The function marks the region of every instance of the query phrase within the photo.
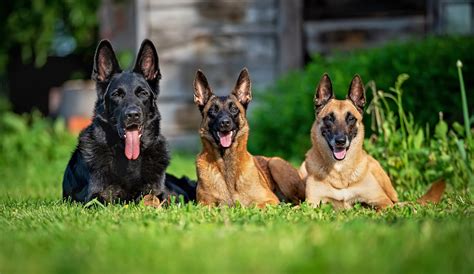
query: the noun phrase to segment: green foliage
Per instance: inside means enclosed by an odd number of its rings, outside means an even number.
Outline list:
[[[0,73],[2,73],[8,61],[8,56],[12,48],[20,48],[22,58],[24,62],[30,62],[32,59],[37,66],[43,65],[51,51],[53,40],[58,33],[70,35],[74,38],[78,47],[89,47],[96,38],[94,30],[97,28],[97,18],[96,14],[100,1],[92,0],[75,1],[73,0],[52,0],[48,1],[42,0],[19,0],[17,1],[7,1],[2,4],[2,8],[0,12],[0,34],[2,38],[0,41]]]
[[[370,154],[380,161],[385,170],[389,173],[395,184],[403,191],[400,196],[410,199],[415,199],[417,195],[413,195],[413,191],[440,178],[444,178],[456,189],[462,191],[469,197],[469,182],[471,178],[471,172],[474,168],[474,163],[465,160],[474,158],[474,143],[468,140],[464,143],[465,136],[463,132],[456,132],[449,129],[441,114],[432,135],[429,127],[423,128],[416,123],[411,113],[406,114],[402,99],[403,93],[402,86],[409,77],[405,74],[401,74],[389,92],[377,91],[374,83],[369,83],[369,89],[375,97],[367,109],[376,117],[374,127],[379,135],[373,135],[371,139],[365,141],[365,148]],[[388,100],[392,100],[397,108],[397,115],[392,111]],[[452,128],[460,128],[459,123]]]
[[[472,234],[474,227],[472,216],[472,202],[460,200],[455,196],[448,196],[442,204],[437,206],[393,208],[379,213],[364,208],[335,212],[328,205],[314,210],[305,204],[297,208],[286,205],[272,207],[262,210],[251,208],[210,208],[189,204],[177,204],[161,210],[145,207],[139,204],[101,206],[86,208],[80,205],[64,203],[48,194],[40,200],[17,196],[0,199],[0,272],[6,273],[157,273],[214,273],[459,273],[469,273],[474,267]],[[20,183],[17,188],[27,189]]]
[[[375,79],[377,83],[368,80],[367,87],[368,105],[365,117],[366,130],[373,133],[371,141],[366,142],[366,148],[387,170],[395,185],[403,185],[408,190],[419,188],[438,178],[442,177],[459,189],[467,190],[473,163],[463,159],[474,159],[474,146],[471,141],[465,140],[465,132],[457,121],[453,123],[451,131],[446,123],[447,117],[462,120],[461,99],[455,64],[458,56],[464,56],[466,72],[474,67],[474,39],[470,38],[444,38],[429,38],[422,42],[413,42],[405,44],[392,44],[379,49],[357,52],[349,56],[340,54],[330,58],[315,57],[312,63],[303,71],[292,72],[278,81],[275,86],[263,93],[257,94],[257,101],[262,102],[254,111],[251,122],[250,150],[255,153],[271,156],[276,155],[301,162],[310,146],[310,129],[315,117],[313,103],[315,89],[324,71],[329,72],[337,98],[341,99],[346,96],[350,80],[356,72],[366,79]],[[410,78],[405,74],[400,75],[393,88],[391,84],[397,71],[410,72]],[[468,88],[474,86],[474,78],[468,78],[466,84]],[[413,197],[410,192],[402,193],[402,197]],[[425,122],[430,122],[435,127],[425,126]],[[441,118],[439,114],[441,110],[445,110]],[[377,90],[381,87],[388,92]],[[469,102],[471,107],[474,101]]]
[[[2,156],[0,159],[0,171],[3,181],[0,183],[6,188],[11,188],[14,193],[22,190],[15,187],[19,182],[30,189],[33,197],[40,196],[45,193],[57,193],[59,197],[63,171],[71,154],[76,142],[76,138],[67,132],[64,125],[64,121],[58,120],[54,122],[43,118],[39,112],[33,112],[32,114],[18,115],[11,112],[0,112],[0,152]]]
[[[357,51],[328,57],[314,56],[312,62],[302,71],[296,71],[288,74],[279,80],[275,85],[264,92],[256,93],[256,100],[260,103],[254,111],[251,123],[252,135],[250,144],[252,152],[267,153],[301,158],[310,145],[309,134],[314,117],[313,100],[315,89],[323,73],[328,72],[332,80],[334,90],[338,98],[345,98],[350,81],[355,73],[359,74],[365,81],[374,80],[380,89],[389,90],[398,74],[406,73],[412,77],[405,84],[406,92],[403,97],[406,113],[415,113],[416,123],[423,125],[428,122],[432,125],[437,124],[439,111],[444,113],[444,119],[450,123],[462,120],[461,97],[458,92],[459,86],[455,64],[458,59],[463,60],[465,75],[474,75],[474,37],[437,37],[424,40],[404,43],[395,43],[379,48]],[[474,87],[474,77],[467,77],[466,82],[467,89]],[[469,108],[474,109],[474,100],[468,100]],[[366,117],[367,126],[370,124],[370,118]]]
[[[24,162],[35,164],[39,164],[45,161],[53,161],[57,159],[64,159],[67,155],[66,151],[71,151],[71,146],[76,140],[66,130],[63,120],[59,119],[54,122],[43,118],[39,112],[34,112],[31,114],[20,115],[9,112],[4,112],[0,117],[0,129],[2,141],[0,143],[0,148],[2,152],[2,156],[0,159],[0,164],[18,164]]]
[[[474,229],[472,199],[451,187],[439,205],[397,207],[378,212],[357,205],[355,209],[336,212],[328,205],[313,210],[306,203],[298,207],[279,205],[261,210],[254,208],[210,208],[193,204],[175,204],[159,210],[138,204],[114,205],[105,206],[95,203],[87,206],[60,201],[62,175],[77,139],[65,131],[62,122],[45,119],[36,113],[19,116],[6,111],[0,111],[0,229],[0,273],[142,273],[180,273],[195,272],[218,273],[240,272],[251,273],[312,273],[319,271],[326,273],[442,273],[467,272],[474,268],[472,233]],[[174,155],[168,172],[179,176],[183,174],[195,179],[194,156]],[[369,145],[384,157],[385,149],[378,151],[384,138],[402,138],[391,130],[392,117],[382,121],[387,132]],[[406,197],[419,197],[424,190],[419,188],[407,190],[407,183],[396,187]],[[450,138],[447,125],[441,122],[436,130],[437,139]],[[421,141],[406,139],[407,147],[416,147]],[[378,108],[384,117],[390,116],[384,108]],[[389,149],[388,157],[398,157],[393,154],[394,149]],[[412,168],[402,164],[399,169]],[[409,161],[417,159],[409,155]]]

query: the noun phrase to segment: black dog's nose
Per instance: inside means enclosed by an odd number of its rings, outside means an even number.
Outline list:
[[[140,120],[141,116],[141,112],[140,112],[139,108],[128,108],[125,113],[127,120],[132,121],[136,121]]]
[[[336,145],[341,146],[345,145],[346,143],[346,136],[342,135],[338,136],[337,137],[336,135],[335,140]]]
[[[220,127],[223,128],[229,128],[231,124],[231,120],[228,118],[223,118],[220,122]]]

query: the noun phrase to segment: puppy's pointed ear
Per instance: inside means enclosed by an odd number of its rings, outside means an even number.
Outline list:
[[[152,89],[158,94],[158,82],[161,78],[159,66],[159,60],[157,52],[155,47],[153,43],[149,40],[145,38],[142,43],[139,51],[137,57],[135,65],[133,70],[134,72],[142,74],[149,84]]]
[[[348,93],[347,98],[351,100],[361,114],[363,113],[363,110],[366,102],[365,91],[364,86],[362,80],[359,75],[356,74],[353,78],[350,85]]]
[[[334,98],[334,96],[332,88],[332,84],[328,74],[325,73],[322,77],[319,83],[314,97],[314,101],[316,113],[320,113],[319,112],[330,100]]]
[[[210,98],[213,94],[212,91],[204,74],[200,69],[196,73],[193,85],[194,87],[194,101],[196,105],[198,105],[201,110],[207,103]]]
[[[117,60],[113,49],[111,43],[107,40],[102,40],[99,44],[97,48],[95,53],[93,69],[91,79],[99,83],[104,83],[109,82],[113,74],[121,72],[121,70]]]
[[[237,97],[238,101],[246,108],[252,99],[251,84],[251,82],[247,68],[243,68],[239,75],[238,79],[232,92],[233,95]]]

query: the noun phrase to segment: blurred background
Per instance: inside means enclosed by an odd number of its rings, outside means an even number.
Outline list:
[[[174,149],[196,151],[200,148],[197,133],[200,116],[192,101],[192,81],[197,68],[203,69],[215,91],[222,95],[230,91],[241,68],[249,67],[256,99],[250,107],[252,130],[255,140],[251,145],[253,150],[274,151],[282,154],[302,151],[310,145],[308,136],[312,118],[312,95],[322,73],[327,71],[332,76],[338,96],[344,96],[353,73],[359,73],[365,81],[374,80],[378,88],[389,90],[399,73],[408,73],[411,77],[406,86],[410,91],[404,98],[408,110],[415,112],[416,121],[433,125],[439,120],[439,112],[443,111],[445,119],[451,122],[461,120],[459,89],[455,64],[457,59],[463,59],[468,90],[473,87],[472,75],[474,62],[474,0],[403,0],[399,1],[351,0],[244,0],[240,1],[218,0],[18,0],[2,2],[0,16],[0,93],[2,108],[20,114],[37,110],[45,116],[64,118],[69,131],[77,132],[88,124],[95,98],[94,85],[90,80],[94,51],[99,39],[111,39],[123,68],[130,68],[142,39],[149,38],[157,45],[162,76],[159,106],[163,117],[162,130]],[[284,149],[295,134],[302,140],[295,149]],[[474,100],[470,97],[469,104],[471,114]],[[269,133],[276,141],[268,142]]]

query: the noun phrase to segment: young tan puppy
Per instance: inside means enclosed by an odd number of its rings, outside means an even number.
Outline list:
[[[194,82],[194,100],[202,113],[202,123],[199,131],[203,148],[196,161],[198,181],[197,192],[197,199],[199,203],[210,205],[234,205],[238,203],[244,206],[254,206],[263,207],[267,204],[278,204],[280,199],[296,203],[304,199],[304,184],[289,184],[300,180],[288,180],[286,169],[291,177],[294,172],[289,164],[278,158],[269,158],[261,156],[252,156],[247,150],[249,128],[246,117],[246,109],[252,98],[250,78],[247,69],[243,69],[230,95],[221,97],[214,95],[202,71],[197,71]]]
[[[301,177],[306,181],[306,199],[312,206],[317,206],[321,203],[331,203],[337,208],[350,208],[357,202],[363,203],[379,209],[384,208],[398,202],[397,193],[393,187],[388,176],[377,161],[363,150],[364,128],[362,119],[363,109],[366,102],[364,87],[360,77],[355,75],[350,85],[346,100],[338,100],[334,98],[331,81],[327,74],[324,74],[317,88],[314,99],[316,114],[316,119],[311,130],[312,148],[307,152],[305,161],[302,165],[299,172]],[[438,202],[444,190],[444,183],[433,184],[432,189],[418,201],[420,202]]]

